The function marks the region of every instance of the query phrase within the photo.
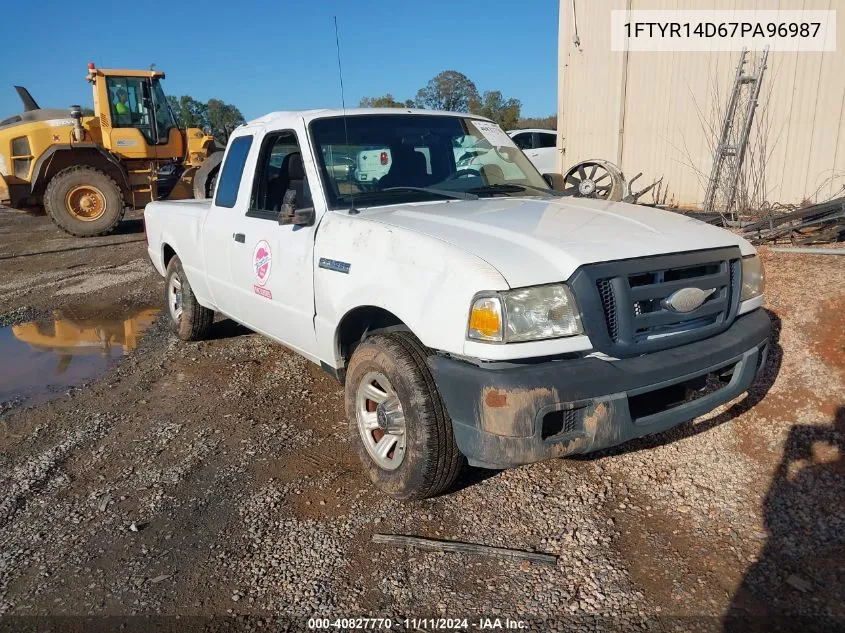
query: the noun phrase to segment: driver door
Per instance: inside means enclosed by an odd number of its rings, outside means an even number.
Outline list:
[[[296,208],[313,206],[298,135],[294,130],[267,131],[261,142],[248,211],[238,217],[234,231],[239,239],[229,245],[229,259],[234,289],[246,325],[279,341],[312,359],[316,343],[314,324],[313,251],[317,222],[309,226],[279,225],[279,216],[285,195],[296,191]]]

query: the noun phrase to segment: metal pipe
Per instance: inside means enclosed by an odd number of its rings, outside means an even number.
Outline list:
[[[73,140],[80,143],[84,141],[85,137],[85,132],[81,123],[82,113],[81,105],[72,105],[70,109],[70,115],[73,121]]]
[[[625,124],[627,105],[627,88],[629,65],[629,43],[626,37],[622,60],[622,72],[620,90],[620,97],[617,144],[617,158],[616,162],[621,168],[623,161],[625,134]],[[626,10],[629,16],[632,6],[632,0],[627,0],[626,5]]]
[[[845,249],[833,249],[804,247],[778,247],[774,246],[769,248],[769,250],[779,252],[805,254],[836,255],[845,256]]]

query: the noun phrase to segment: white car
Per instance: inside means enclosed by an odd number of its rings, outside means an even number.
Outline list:
[[[518,147],[522,150],[541,173],[553,173],[557,172],[556,163],[556,150],[557,134],[556,130],[534,129],[508,130],[508,135],[512,138]]]
[[[274,113],[240,127],[231,136],[212,200],[152,202],[145,210],[149,257],[164,280],[164,295],[173,331],[185,341],[205,336],[217,311],[303,355],[336,377],[343,386],[351,439],[371,480],[387,494],[400,499],[423,498],[449,490],[463,463],[498,469],[603,448],[662,431],[707,412],[746,391],[764,362],[771,325],[763,306],[763,270],[752,246],[737,235],[676,213],[621,203],[560,197],[495,122],[456,112],[365,110]],[[324,156],[369,147],[390,148],[391,166],[373,191],[338,186]],[[457,166],[456,139],[473,136],[470,146],[490,148],[479,168]],[[285,156],[277,167],[271,157]]]
[[[358,185],[374,187],[378,185],[378,181],[388,172],[391,166],[391,153],[389,148],[385,147],[364,149],[357,152],[356,162],[354,172],[354,179]]]

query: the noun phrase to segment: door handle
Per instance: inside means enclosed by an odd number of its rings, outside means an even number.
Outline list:
[[[235,233],[234,235],[233,233],[233,238],[236,242],[241,243],[245,243],[245,234],[241,233]]]

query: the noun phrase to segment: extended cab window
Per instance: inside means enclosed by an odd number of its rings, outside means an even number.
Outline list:
[[[215,204],[220,207],[231,208],[235,206],[246,160],[253,140],[253,136],[241,136],[231,141],[220,175],[216,193]]]
[[[259,217],[277,219],[286,195],[291,191],[296,197],[296,207],[301,208],[312,206],[311,195],[304,169],[304,165],[297,137],[293,131],[282,131],[269,134],[263,141],[255,176],[249,214]]]

